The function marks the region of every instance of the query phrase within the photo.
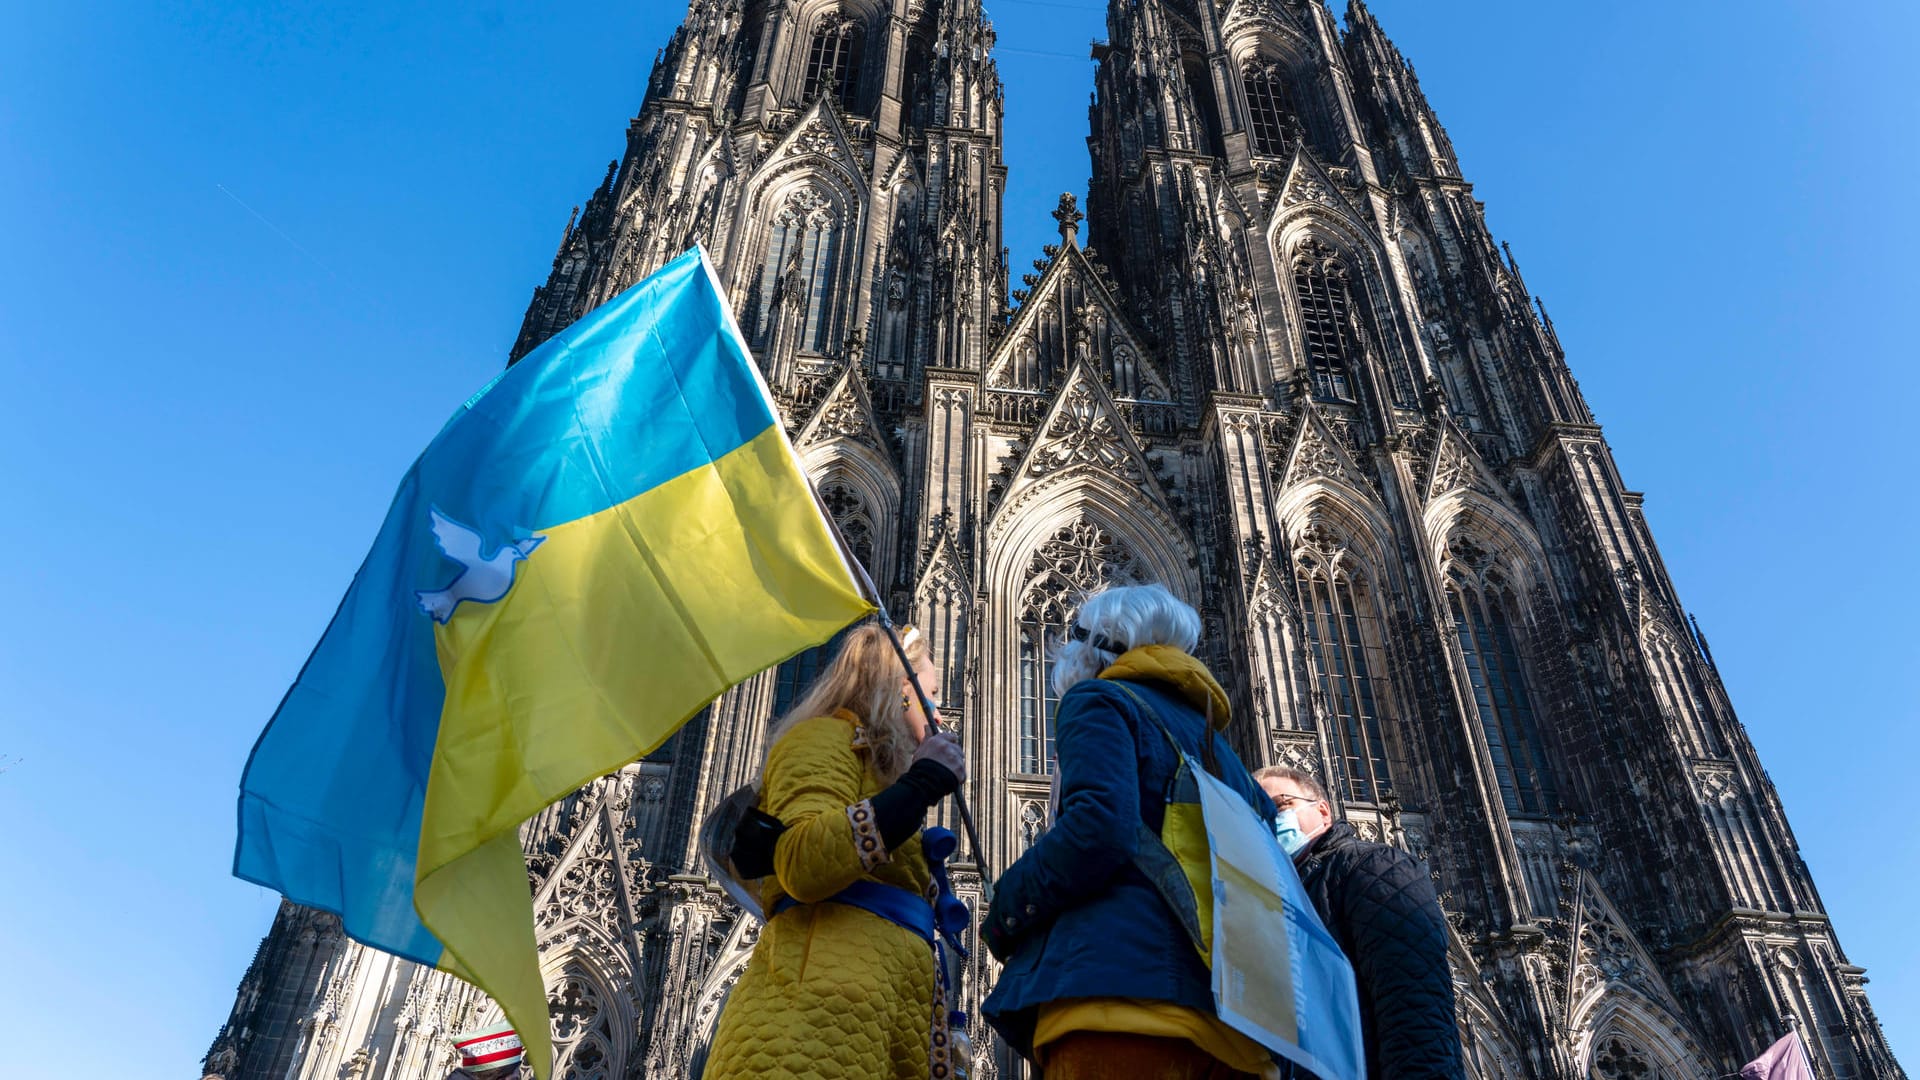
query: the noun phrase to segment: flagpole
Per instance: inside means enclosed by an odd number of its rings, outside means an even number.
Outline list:
[[[817,489],[814,494],[816,504],[844,558],[867,598],[875,606],[877,617],[906,673],[910,684],[933,733],[941,731],[937,710],[922,686],[916,668],[910,660],[885,602],[864,566],[851,549],[833,517],[820,502]],[[983,897],[990,901],[992,894],[991,877],[963,789],[956,789],[951,796],[967,838],[974,863],[980,873]]]

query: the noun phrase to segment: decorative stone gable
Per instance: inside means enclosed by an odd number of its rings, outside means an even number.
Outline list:
[[[1139,333],[1134,328],[1100,270],[1069,237],[1039,277],[1027,275],[1032,288],[989,360],[984,381],[987,389],[1034,393],[1052,390],[1072,366],[1080,363],[1101,374],[1106,388],[1116,399],[1152,403],[1171,403],[1171,385]]]
[[[1297,19],[1276,0],[1233,0],[1222,21],[1222,35],[1230,40],[1247,31],[1266,31],[1280,36],[1284,39],[1301,43],[1311,47],[1311,38],[1304,32]]]
[[[836,167],[836,173],[853,180],[863,191],[866,185],[866,159],[853,144],[838,111],[827,97],[822,97],[801,114],[789,130],[773,142],[758,163],[758,171],[762,176],[813,163],[827,162]]]
[[[1096,376],[1083,363],[1070,370],[1066,382],[1035,429],[1031,444],[1013,469],[1012,479],[995,519],[1004,518],[1017,502],[1024,502],[1027,494],[1059,474],[1092,473],[1122,488],[1139,491],[1163,515],[1169,502],[1137,442],[1120,418],[1117,407]]]
[[[1092,380],[1082,374],[1071,382],[1060,396],[1054,412],[1036,441],[1034,452],[1029,456],[1024,472],[1031,477],[1038,477],[1079,464],[1093,465],[1129,483],[1140,483],[1146,478],[1137,455],[1122,437],[1122,430],[1111,408],[1106,406]]]
[[[1306,204],[1316,205],[1340,215],[1365,229],[1365,220],[1341,192],[1341,187],[1318,162],[1309,150],[1303,146],[1296,152],[1281,190],[1279,206],[1282,211]]]
[[[1426,486],[1425,501],[1430,503],[1452,492],[1463,490],[1473,491],[1502,504],[1510,504],[1511,500],[1472,443],[1452,422],[1448,421],[1442,427],[1438,444],[1433,455]]]
[[[1579,870],[1570,927],[1569,988],[1567,1003],[1569,1023],[1581,1018],[1611,986],[1624,986],[1672,1011],[1677,1017],[1681,1012],[1651,956],[1620,915],[1590,871]]]
[[[833,440],[847,440],[877,451],[891,459],[892,451],[888,441],[881,432],[863,374],[853,364],[847,364],[823,397],[822,403],[797,435],[795,446],[802,449]]]
[[[1371,492],[1371,485],[1317,410],[1309,407],[1301,424],[1284,473],[1283,489],[1316,480],[1333,481],[1347,486],[1358,492]]]

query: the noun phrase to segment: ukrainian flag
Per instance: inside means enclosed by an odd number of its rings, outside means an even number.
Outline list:
[[[817,642],[870,611],[822,516],[704,253],[696,248],[587,316],[498,377],[456,413],[406,475],[373,546],[321,640],[254,748],[241,784],[235,875],[339,916],[357,941],[457,974],[492,995],[521,1034],[543,1078],[550,1067],[549,1031],[518,826],[544,806],[656,747],[711,699],[741,680]]]

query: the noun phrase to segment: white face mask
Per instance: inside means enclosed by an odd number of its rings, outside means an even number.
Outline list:
[[[1295,855],[1309,843],[1311,838],[1301,829],[1298,820],[1298,808],[1290,808],[1277,814],[1274,826],[1275,836],[1282,848],[1290,857]]]

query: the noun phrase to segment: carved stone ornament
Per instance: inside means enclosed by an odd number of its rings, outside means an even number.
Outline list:
[[[828,123],[823,119],[816,117],[805,125],[789,144],[788,156],[802,156],[811,155],[824,157],[837,162],[844,162],[846,158],[842,142]]]
[[[1286,477],[1286,487],[1317,478],[1343,480],[1348,478],[1341,456],[1319,425],[1310,423],[1304,426]]]
[[[818,436],[824,438],[849,438],[863,442],[870,442],[869,429],[859,403],[850,387],[844,386],[823,406],[818,427],[814,430]]]
[[[1316,776],[1321,776],[1318,739],[1312,732],[1292,731],[1277,731],[1272,734],[1271,748],[1274,764],[1298,770]]]
[[[1703,762],[1693,765],[1693,780],[1696,793],[1702,803],[1731,803],[1739,799],[1740,791],[1738,781],[1730,765]]]
[[[1573,944],[1570,968],[1572,973],[1570,1003],[1582,1002],[1608,984],[1626,985],[1654,1000],[1677,1009],[1659,971],[1635,936],[1629,931],[1611,904],[1606,900],[1592,874],[1581,871],[1576,900],[1577,937]]]
[[[1039,439],[1028,466],[1029,476],[1038,477],[1076,465],[1093,465],[1128,483],[1143,483],[1146,475],[1126,445],[1113,415],[1090,384],[1085,379],[1076,379],[1067,389],[1060,407]]]
[[[1049,621],[1063,621],[1080,597],[1110,584],[1134,582],[1142,577],[1138,561],[1126,547],[1093,522],[1080,520],[1062,528],[1039,548],[1031,560],[1023,595],[1023,608],[1040,611]]]
[[[1048,823],[1047,807],[1038,801],[1024,801],[1021,806],[1019,818],[1019,825],[1023,850],[1032,846],[1046,830]]]
[[[1312,48],[1312,42],[1307,39],[1293,19],[1273,0],[1234,0],[1222,22],[1224,35],[1230,39],[1236,37],[1244,29],[1257,28],[1273,32]]]
[[[1283,198],[1283,205],[1290,206],[1305,202],[1311,202],[1330,206],[1335,205],[1335,198],[1331,190],[1316,176],[1303,172],[1289,185]]]
[[[824,401],[802,427],[795,440],[796,446],[809,446],[838,439],[845,439],[880,451],[883,460],[892,466],[893,460],[890,448],[878,428],[866,390],[865,380],[855,361],[850,361],[830,386],[823,390]]]
[[[1666,1080],[1669,1076],[1642,1046],[1625,1036],[1614,1032],[1600,1040],[1594,1059],[1592,1074],[1596,1080]]]

